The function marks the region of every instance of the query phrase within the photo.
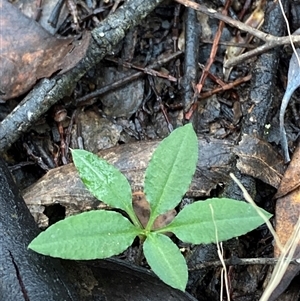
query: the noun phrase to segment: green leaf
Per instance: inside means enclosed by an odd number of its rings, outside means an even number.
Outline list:
[[[171,209],[175,208],[190,185],[196,167],[198,155],[198,144],[197,137],[193,129],[191,123],[175,130],[166,138],[161,142],[155,151],[150,161],[145,174],[145,180],[144,189],[147,200],[150,204],[151,210],[151,215],[149,223],[151,224],[158,215],[162,214]]]
[[[184,291],[187,283],[188,277],[188,272],[186,263],[184,258],[177,246],[173,243],[171,239],[165,235],[153,232],[151,232],[147,237],[143,245],[144,254],[148,263],[155,274],[164,282],[174,288]]]
[[[256,228],[265,222],[263,220],[258,214],[254,208],[249,204],[244,202],[226,198],[215,198],[204,201],[199,201],[185,207],[175,218],[169,225],[158,231],[161,232],[171,231],[180,239],[185,242],[196,244],[206,244],[216,242],[216,227],[217,229],[218,241],[222,241],[242,235]],[[268,218],[272,216],[271,214],[260,208],[261,212]],[[213,209],[213,216],[212,214],[211,205]]]
[[[72,151],[72,155],[74,163],[84,184],[95,197],[112,207],[121,209],[127,212],[131,218],[134,213],[132,206],[131,186],[125,176],[120,171],[103,159],[87,151],[77,149]]]
[[[135,237],[139,234],[139,230],[129,222],[130,221],[117,212],[101,210],[82,213],[67,218],[54,224],[45,231],[41,233],[29,244],[28,248],[45,255],[67,259],[86,260],[100,258],[106,258],[120,253],[131,245]]]

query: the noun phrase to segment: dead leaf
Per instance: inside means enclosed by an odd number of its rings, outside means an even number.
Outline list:
[[[133,207],[135,212],[143,227],[147,227],[146,226],[149,220],[150,214],[150,206],[147,200],[146,199],[145,194],[141,191],[137,191],[132,194]],[[176,215],[176,210],[172,209],[163,214],[159,215],[156,219],[153,225],[153,229],[158,229],[163,227],[167,225],[173,220]]]
[[[279,237],[281,244],[284,245],[290,237],[292,233],[300,215],[300,186],[297,189],[290,193],[278,199],[276,205],[275,224],[276,222],[276,232]],[[280,254],[279,248],[275,247],[274,251],[275,257],[278,257]],[[296,256],[297,259],[300,256]]]
[[[26,92],[35,84],[38,79],[51,76],[52,74],[61,69],[60,66],[64,58],[72,47],[71,43],[72,39],[57,39],[46,32],[38,23],[22,14],[20,11],[7,1],[0,1],[0,53],[1,77],[0,90],[6,94],[0,97],[4,100],[19,96]]]
[[[233,151],[240,157],[237,161],[237,168],[243,173],[249,175],[262,181],[276,188],[278,187],[281,181],[282,175],[284,172],[284,163],[282,157],[273,149],[271,145],[263,140],[261,140],[256,137],[245,134],[239,144]]]
[[[81,40],[77,40],[76,42],[73,42],[73,46],[70,52],[68,52],[64,58],[63,58],[61,63],[59,66],[60,71],[59,74],[62,74],[70,70],[75,67],[78,63],[85,55],[89,45],[90,44],[91,36],[90,32],[86,31],[85,31],[82,36]]]
[[[298,145],[291,162],[287,170],[284,175],[277,194],[281,197],[277,199],[275,217],[276,232],[282,245],[285,245],[292,234],[300,215],[300,179],[299,166],[300,146]],[[295,266],[289,265],[283,278],[272,295],[272,300],[275,300],[287,287],[300,270],[300,266]],[[294,255],[294,258],[300,258],[300,244],[299,242]],[[274,257],[280,257],[280,251],[276,244],[274,250]]]
[[[277,200],[276,207],[275,220],[276,228],[276,232],[282,245],[285,245],[288,240],[291,236],[300,214],[300,187],[299,187],[290,193],[284,196]],[[269,300],[272,301],[277,299],[286,289],[294,278],[300,271],[300,265],[289,265],[284,275],[279,284],[273,292]],[[293,258],[300,258],[300,243],[298,243]],[[274,250],[274,257],[277,258],[280,256],[280,251],[276,244]]]
[[[299,182],[300,176],[300,144],[299,144],[294,152],[292,161],[289,165],[280,184],[277,192],[275,196],[275,198],[280,198],[286,195],[296,189],[300,186],[300,180]]]

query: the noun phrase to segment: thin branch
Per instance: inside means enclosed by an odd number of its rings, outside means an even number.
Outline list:
[[[240,78],[239,78],[233,82],[223,85],[210,91],[204,92],[199,95],[199,98],[202,99],[206,98],[218,93],[223,92],[227,90],[233,89],[235,87],[250,80],[252,76],[251,74],[248,75],[244,77]]]
[[[220,13],[213,9],[208,8],[203,5],[201,5],[189,0],[174,0],[177,2],[201,12],[213,18],[223,21],[229,25],[235,27],[256,37],[267,43],[263,44],[265,45],[260,46],[253,50],[234,58],[228,60],[224,65],[225,68],[229,68],[234,66],[250,58],[258,55],[267,51],[268,50],[278,46],[287,45],[291,43],[291,41],[294,43],[300,43],[300,35],[296,36],[291,36],[279,37],[268,34],[256,29],[241,22],[233,19]]]
[[[252,35],[266,42],[269,38],[268,36],[274,37],[252,27],[247,25],[240,21],[236,20],[233,19],[216,11],[216,10],[212,9],[189,0],[175,0],[175,1],[184,5],[184,6],[192,8],[205,14],[212,18],[215,18],[226,23],[231,26],[239,29],[242,31],[247,32]]]
[[[274,266],[278,263],[279,259],[277,258],[243,258],[233,257],[228,259],[224,259],[224,264],[227,266],[234,266],[253,265],[267,265]],[[223,267],[223,263],[219,260],[215,260],[217,261],[209,261],[198,264],[193,265],[193,267],[189,268],[189,272],[196,271],[203,269]],[[298,259],[294,259],[289,262],[289,264],[294,265],[299,265]]]
[[[208,73],[210,68],[213,63],[214,62],[218,47],[218,44],[220,40],[225,23],[221,21],[219,24],[218,29],[215,36],[212,47],[210,55],[205,67],[203,71],[200,79],[199,82],[196,87],[196,91],[197,97],[201,92]],[[226,4],[222,12],[223,15],[227,15],[227,11],[230,4],[230,1],[226,0]]]

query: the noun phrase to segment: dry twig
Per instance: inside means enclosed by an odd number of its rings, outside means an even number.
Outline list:
[[[300,36],[291,36],[279,37],[268,34],[256,29],[241,22],[233,19],[220,13],[213,9],[208,8],[204,6],[189,0],[174,0],[177,2],[201,12],[213,18],[223,21],[229,25],[237,28],[242,31],[246,32],[256,37],[265,42],[265,44],[256,48],[237,57],[228,60],[224,66],[225,68],[229,68],[234,66],[246,60],[263,53],[278,46],[287,45],[291,43],[291,41],[294,43],[300,43]]]

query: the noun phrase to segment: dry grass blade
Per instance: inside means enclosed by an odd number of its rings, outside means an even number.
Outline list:
[[[268,301],[271,295],[274,290],[278,285],[282,279],[291,261],[292,260],[300,238],[300,219],[298,219],[298,221],[295,227],[295,229],[292,235],[284,247],[282,252],[276,265],[273,271],[272,276],[261,298],[260,297],[260,301]]]
[[[220,300],[223,300],[223,285],[224,281],[222,280],[225,280],[225,284],[227,299],[228,301],[232,300],[230,299],[229,286],[227,274],[227,269],[223,256],[224,255],[222,242],[219,242],[217,225],[216,224],[214,216],[214,212],[213,207],[210,203],[210,208],[212,216],[213,223],[214,223],[217,249],[218,256],[222,265],[221,278],[221,283]]]

